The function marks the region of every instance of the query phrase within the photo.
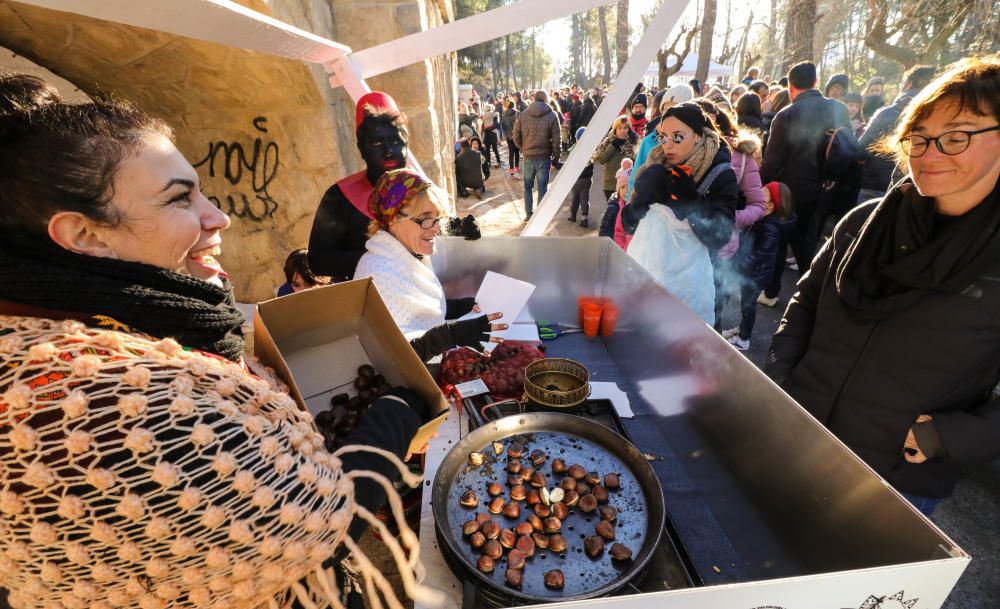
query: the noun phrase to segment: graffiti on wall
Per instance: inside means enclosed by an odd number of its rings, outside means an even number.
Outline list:
[[[278,174],[280,150],[278,144],[272,141],[265,142],[263,138],[267,134],[266,117],[255,117],[251,123],[256,133],[249,154],[240,142],[220,140],[209,143],[206,156],[192,165],[197,168],[206,165],[210,179],[221,175],[234,190],[222,195],[206,195],[222,211],[233,217],[261,223],[273,218],[280,205],[269,193],[268,188]]]

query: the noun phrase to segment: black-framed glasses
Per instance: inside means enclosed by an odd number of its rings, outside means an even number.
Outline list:
[[[675,144],[681,144],[685,140],[687,136],[681,133],[676,133],[669,135],[656,131],[654,138],[658,145],[663,145],[670,141]]]
[[[438,225],[441,220],[441,217],[423,218],[415,218],[399,210],[398,214],[419,225],[421,229],[428,230],[433,228]]]
[[[910,157],[920,157],[924,155],[933,141],[940,153],[947,155],[957,155],[965,151],[970,145],[972,136],[983,133],[1000,130],[1000,125],[974,131],[955,130],[944,133],[936,137],[927,137],[919,135],[910,135],[899,140],[903,153]]]

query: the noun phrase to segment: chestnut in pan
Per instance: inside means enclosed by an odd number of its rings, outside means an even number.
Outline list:
[[[471,535],[469,540],[471,545],[473,549],[481,549],[486,542],[486,538],[482,533],[477,531]]]
[[[504,491],[503,486],[495,482],[488,485],[487,492],[490,496],[495,497],[502,495]]]
[[[515,458],[519,458],[523,455],[525,450],[524,446],[520,442],[514,441],[509,445],[507,449],[508,455]]]
[[[505,502],[502,497],[494,497],[490,502],[487,507],[488,511],[494,514],[500,514],[504,510]]]
[[[486,573],[491,573],[494,569],[494,560],[488,556],[482,554],[477,561],[477,567],[481,572]]]
[[[499,559],[503,553],[503,548],[497,540],[493,539],[487,541],[482,548],[482,552],[483,556],[487,556],[492,559],[495,560]]]
[[[530,525],[535,531],[541,531],[543,528],[543,521],[537,514],[532,514],[528,516],[527,521]]]
[[[558,502],[551,505],[552,515],[560,520],[565,521],[569,514],[569,509],[563,502]]]
[[[551,508],[543,503],[540,503],[533,506],[534,513],[538,516],[542,518],[548,518],[551,514]]]
[[[575,490],[577,485],[577,481],[571,477],[566,477],[561,481],[560,486],[564,491],[568,491]]]
[[[521,501],[525,500],[527,495],[527,490],[522,484],[518,484],[511,487],[510,496],[513,501]]]
[[[476,514],[475,519],[481,525],[491,520],[491,517],[486,513],[480,512]]]
[[[481,524],[477,520],[473,519],[468,521],[463,524],[463,535],[468,536],[480,530]]]
[[[610,547],[609,554],[613,560],[622,561],[630,560],[632,557],[632,551],[624,545],[616,542]]]
[[[548,536],[542,533],[538,532],[534,532],[531,536],[532,540],[534,541],[537,548],[543,550],[547,549],[549,547],[550,543]]]
[[[546,533],[551,534],[559,532],[561,529],[562,522],[560,519],[553,517],[548,517],[543,522],[543,531]]]
[[[507,462],[506,471],[512,474],[517,474],[521,472],[523,468],[522,462],[518,459],[512,459]]]
[[[575,490],[581,497],[591,493],[591,489],[590,485],[583,481],[577,483]]]
[[[587,555],[592,558],[597,558],[603,554],[605,547],[605,540],[601,537],[597,535],[589,536],[584,540],[584,550]]]
[[[620,479],[619,474],[615,473],[609,473],[604,476],[604,485],[607,489],[612,490],[618,490],[620,487]]]
[[[585,477],[584,481],[591,486],[598,485],[601,481],[601,475],[597,472],[588,472]]]
[[[595,532],[607,541],[613,541],[615,538],[615,532],[614,527],[609,521],[602,520],[595,526]]]
[[[500,534],[501,528],[499,524],[491,520],[488,522],[483,524],[480,530],[488,540],[496,540]]]
[[[526,521],[527,522],[522,522],[517,525],[514,530],[515,534],[519,536],[528,536],[532,534],[535,530],[531,523]]]
[[[554,552],[559,553],[565,552],[568,546],[568,542],[563,535],[559,533],[549,536],[549,549]]]
[[[545,586],[551,589],[562,590],[565,584],[565,576],[560,570],[555,569],[545,573],[543,578]]]
[[[592,494],[588,494],[581,497],[579,501],[579,508],[582,512],[586,513],[590,513],[597,509],[598,505],[598,501]]]
[[[540,494],[538,489],[533,488],[527,491],[526,502],[528,505],[532,505],[539,504],[541,501]]]
[[[512,502],[507,503],[503,510],[504,516],[511,519],[516,519],[520,517],[521,509],[520,504],[514,501],[510,501]]]
[[[531,454],[531,458],[532,464],[536,467],[540,467],[548,459],[548,455],[544,452],[536,449]]]
[[[521,550],[514,548],[508,553],[507,558],[508,569],[515,569],[519,570],[524,568],[526,559],[525,555]]]
[[[618,513],[616,508],[609,505],[600,506],[598,510],[601,519],[606,521],[611,522],[615,521]]]
[[[539,488],[546,487],[547,483],[546,476],[541,472],[535,472],[530,478],[529,480],[532,487]]]
[[[523,583],[523,572],[520,570],[514,569],[508,568],[505,574],[505,581],[511,586],[517,588],[521,588]]]
[[[591,494],[597,499],[598,503],[603,504],[608,502],[609,498],[609,493],[607,489],[600,485],[595,485],[591,490]]]
[[[570,490],[565,492],[563,502],[566,506],[571,508],[577,505],[580,499],[579,495],[576,491]]]
[[[563,474],[567,472],[568,468],[564,460],[560,458],[557,458],[552,461],[551,469],[553,474]]]
[[[567,471],[570,477],[571,477],[578,481],[583,480],[586,476],[587,473],[585,468],[578,464],[572,464]]]
[[[532,537],[524,536],[518,539],[515,545],[515,549],[520,550],[526,557],[530,557],[534,555],[536,547]]]
[[[467,489],[460,497],[460,503],[463,507],[472,508],[476,507],[478,504],[478,498],[475,492],[471,489]]]
[[[507,549],[513,548],[516,542],[517,536],[513,530],[509,529],[503,529],[501,532],[498,540],[503,547]]]

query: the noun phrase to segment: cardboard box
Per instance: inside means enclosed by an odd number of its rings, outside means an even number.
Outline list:
[[[254,353],[266,365],[273,367],[282,380],[288,384],[291,396],[300,406],[314,415],[329,408],[332,395],[344,392],[356,395],[353,384],[358,366],[370,363],[392,386],[405,386],[415,391],[427,402],[434,417],[419,429],[410,446],[411,453],[421,449],[448,414],[449,406],[435,381],[398,328],[371,280],[363,279],[314,289],[259,303],[254,318]]]

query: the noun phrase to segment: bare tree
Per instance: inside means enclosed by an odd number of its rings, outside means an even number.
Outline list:
[[[603,61],[603,71],[604,83],[609,83],[611,80],[611,54],[608,36],[608,31],[606,19],[607,7],[603,5],[598,8],[598,21]]]
[[[970,13],[974,3],[943,0],[928,0],[920,2],[895,2],[891,0],[868,0],[868,8],[871,14],[864,38],[866,46],[881,55],[902,64],[906,68],[927,61],[934,61]],[[889,17],[895,17],[891,23]]]
[[[787,72],[791,65],[801,61],[815,61],[813,45],[813,29],[816,22],[816,0],[789,0],[785,32],[785,54],[783,60],[783,71]]]
[[[628,58],[629,44],[629,24],[628,20],[629,0],[618,0],[616,11],[616,55],[617,67],[619,74]]]
[[[694,38],[699,30],[698,26],[693,26],[682,25],[680,30],[669,47],[660,48],[656,57],[658,68],[658,87],[663,88],[667,87],[668,78],[680,70],[684,61],[691,52]],[[683,47],[678,47],[683,42]]]
[[[698,53],[698,59],[695,76],[698,81],[703,83],[707,81],[710,61],[712,52],[713,41],[717,10],[717,0],[705,0],[703,17],[701,23],[701,29]]]

